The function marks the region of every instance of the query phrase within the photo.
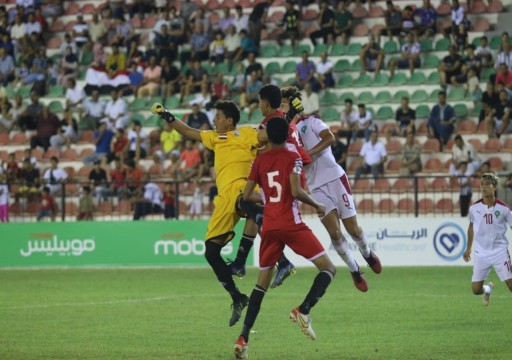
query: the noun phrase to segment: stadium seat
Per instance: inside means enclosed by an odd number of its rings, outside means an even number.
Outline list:
[[[287,61],[283,66],[281,70],[281,73],[289,74],[294,73],[296,72],[297,64],[295,61]]]
[[[439,66],[440,62],[439,58],[435,55],[429,54],[430,55],[426,55],[424,62],[423,60],[422,68],[427,69],[437,68]]]
[[[436,85],[440,84],[440,77],[439,72],[435,71],[430,74],[425,82],[425,84],[432,85]]]
[[[361,67],[361,63],[360,59],[356,59],[351,65],[351,66],[350,70],[354,72],[360,72]]]
[[[434,205],[432,200],[430,199],[422,199],[418,201],[418,211],[420,214],[424,214],[433,213],[434,209]]]
[[[389,75],[381,73],[376,75],[375,76],[375,77],[371,86],[376,87],[384,87],[389,84]]]
[[[419,89],[414,92],[411,97],[411,103],[424,103],[424,102],[428,101],[428,95],[426,91],[424,90]]]
[[[472,120],[467,119],[469,120],[464,120],[460,122],[458,126],[457,131],[459,134],[464,135],[472,134],[476,131],[477,127],[477,124]]]
[[[311,49],[309,45],[307,44],[299,44],[301,45],[297,45],[294,51],[294,55],[298,57],[300,57],[303,51],[305,51],[309,54],[311,54]]]
[[[387,104],[391,103],[392,99],[391,95],[389,91],[380,91],[376,96],[374,102],[377,104]]]
[[[491,166],[491,170],[494,172],[498,172],[503,170],[503,163],[501,158],[499,157],[492,157],[487,160],[489,161]]]
[[[440,172],[441,168],[441,161],[437,158],[429,158],[425,163],[423,168],[423,172],[428,173],[428,174]]]
[[[75,161],[78,159],[78,155],[75,149],[71,148],[69,148],[62,152],[60,159],[63,161]]]
[[[422,72],[416,72],[412,74],[408,82],[408,85],[411,85],[416,86],[424,84],[426,82],[426,78],[424,73]]]
[[[408,178],[398,178],[392,185],[390,191],[390,193],[400,194],[412,192],[413,190],[410,179]]]
[[[501,147],[500,140],[498,139],[488,139],[480,150],[481,153],[498,153],[501,151]]]
[[[453,213],[454,208],[452,199],[447,198],[443,198],[439,200],[438,200],[436,204],[436,213],[446,214],[449,213]]]
[[[349,156],[359,156],[363,143],[363,141],[361,141],[357,140],[350,143],[348,146],[347,152]]]
[[[390,85],[395,86],[401,86],[406,84],[407,82],[407,77],[405,73],[395,73],[393,77],[390,81]]]
[[[508,137],[504,142],[502,149],[502,151],[509,153],[512,153],[512,137]]]
[[[283,19],[284,13],[283,11],[275,11],[267,18],[266,22],[271,23],[279,23]],[[213,10],[217,10],[215,9],[210,9]]]
[[[48,41],[47,46],[47,48],[50,49],[54,50],[55,49],[59,49],[61,45],[61,40],[60,38],[56,36],[57,37],[53,37]]]
[[[490,39],[489,46],[490,46],[492,50],[499,50],[501,46],[501,36],[499,35],[495,35]]]
[[[396,42],[394,41],[387,41],[384,43],[383,50],[385,53],[386,54],[393,54],[398,53],[398,46]]]
[[[439,193],[450,190],[450,185],[446,179],[445,177],[438,177],[434,179],[430,185],[428,190],[435,193]]]
[[[381,120],[393,120],[394,118],[394,113],[391,107],[389,106],[383,106],[379,108],[376,115],[376,119]]]
[[[337,61],[334,66],[334,72],[342,72],[349,71],[350,67],[350,64],[348,60],[344,59],[341,59]]]
[[[346,50],[344,44],[334,44],[331,49],[330,54],[330,56],[337,57],[343,55],[345,55]]]
[[[127,215],[132,213],[132,206],[130,201],[126,200],[121,200],[118,204],[116,208],[116,213],[123,215]]]
[[[420,48],[422,53],[425,53],[433,51],[433,41],[429,38],[425,39],[421,39],[419,40]]]
[[[388,179],[384,178],[380,178],[376,180],[375,181],[373,188],[373,192],[382,194],[389,193],[391,186]]]
[[[13,135],[10,141],[10,144],[13,145],[27,145],[28,141],[27,137],[26,137],[25,133],[21,132],[18,132]]]
[[[259,55],[263,58],[268,58],[277,57],[278,53],[278,49],[277,46],[273,45],[263,45],[261,51],[261,55]]]
[[[371,18],[379,18],[384,17],[384,10],[381,6],[375,5],[373,5],[370,9],[368,13],[368,17]]]
[[[99,203],[96,209],[97,213],[98,213],[102,215],[112,215],[113,211],[113,206],[112,202],[108,201],[104,201]]]
[[[405,97],[409,97],[409,93],[408,92],[404,90],[399,90],[401,91],[397,91],[393,96],[393,97],[392,101],[395,103],[400,103],[402,98]]]
[[[360,201],[359,200],[357,207],[357,211],[361,213],[373,213],[374,211],[375,205],[373,200],[371,199],[364,199]]]
[[[477,19],[473,27],[473,31],[478,32],[485,32],[489,31],[490,27],[489,21],[487,19],[481,18],[482,19]]]
[[[155,16],[147,16],[143,19],[142,23],[142,27],[145,29],[150,29],[155,27],[157,19]]]
[[[497,74],[496,73],[495,69],[491,68],[484,68],[481,73],[481,76],[480,80],[486,82],[488,82],[489,81],[491,76],[495,74]]]
[[[451,43],[450,39],[444,38],[440,38],[435,44],[435,48],[433,49],[437,52],[446,51],[448,51],[449,47],[451,44]]]
[[[77,177],[88,179],[90,173],[92,169],[92,166],[86,165],[88,166],[82,166],[78,171],[76,174],[76,178]]]
[[[485,3],[482,1],[473,1],[471,4],[470,12],[473,14],[480,14],[485,13],[487,9],[486,8]]]
[[[352,86],[353,82],[353,80],[351,76],[349,75],[342,75],[337,82],[336,86],[339,88],[348,88]]]
[[[368,91],[364,91],[360,93],[360,94],[357,98],[357,102],[360,103],[368,104],[373,102],[374,101],[374,97],[372,93]]]
[[[353,55],[351,56],[359,55],[360,52],[362,48],[362,45],[359,43],[351,43],[348,48],[347,51],[347,55]],[[366,30],[368,29],[366,25]],[[356,36],[355,33],[354,36]],[[360,35],[363,36],[365,35]]]
[[[267,65],[265,67],[265,73],[268,74],[275,74],[280,73],[281,70],[280,67],[279,63],[275,61],[274,61],[267,63]]]
[[[145,110],[146,106],[146,104],[145,99],[141,98],[135,98],[128,106],[128,111],[132,111],[132,112]]]
[[[5,132],[1,132],[0,135],[0,146],[8,145],[9,143],[9,133]]]
[[[399,214],[409,214],[413,213],[415,209],[414,202],[412,199],[408,198],[403,198],[398,201],[396,209]]]
[[[469,111],[466,105],[464,104],[455,104],[454,107],[455,114],[458,118],[462,118],[466,117],[469,113]]]
[[[313,56],[319,56],[324,52],[328,53],[328,45],[326,44],[318,44],[314,47]]]
[[[65,10],[65,15],[74,15],[80,12],[80,5],[76,3],[70,2]]]
[[[95,152],[94,149],[90,148],[85,148],[87,149],[83,149],[80,153],[80,155],[79,157],[83,159],[84,158],[87,156],[88,156],[94,153]]]
[[[356,5],[351,11],[352,15],[354,19],[362,19],[368,17],[368,12],[365,7],[364,7],[360,5]]]
[[[388,141],[385,146],[387,151],[389,155],[393,155],[400,154],[402,150],[402,146],[400,141],[396,139],[392,139]]]
[[[303,17],[302,15],[302,20],[305,21],[312,21],[316,19],[318,15],[317,11],[314,9],[307,9],[304,13]]]
[[[503,11],[503,5],[501,1],[497,0],[490,1],[486,11],[489,13],[499,13]]]
[[[77,21],[73,20],[68,22],[64,25],[64,31],[68,32],[72,32],[75,25],[76,25]]]
[[[17,94],[23,98],[30,98],[30,94],[32,90],[32,86],[23,86],[18,89]]]
[[[427,139],[423,145],[422,148],[422,153],[438,153],[440,150],[440,143],[438,139]]]
[[[358,179],[354,184],[351,189],[353,193],[359,193],[366,194],[372,191],[372,187],[369,179]]]
[[[398,174],[400,171],[402,160],[398,159],[392,159],[388,161],[386,167],[386,173],[393,174]]]
[[[336,105],[338,102],[338,98],[336,94],[329,91],[325,91],[323,95],[320,98],[320,104],[323,105]]]
[[[483,121],[479,123],[476,132],[478,134],[488,134],[487,127],[487,123],[484,121]]]
[[[287,58],[288,57],[292,57],[294,53],[294,51],[292,45],[287,44],[283,44],[285,45],[281,46],[278,56]]]
[[[388,198],[387,198],[380,200],[377,207],[376,212],[382,214],[386,214],[393,213],[395,210],[396,206],[393,200]]]
[[[453,138],[452,138],[450,139],[449,139],[445,146],[443,148],[443,152],[446,153],[451,153],[453,148],[454,144],[455,143]]]
[[[447,99],[450,102],[460,101],[464,100],[465,96],[465,90],[462,88],[454,87],[448,92]]]
[[[350,174],[354,174],[357,168],[362,165],[362,161],[360,158],[356,158],[349,163],[348,168],[348,173]]]
[[[440,89],[436,89],[434,90],[433,90],[429,97],[429,101],[438,103],[438,95],[441,90]]]
[[[49,31],[52,32],[63,32],[65,29],[65,27],[62,21],[61,20],[57,20],[53,22],[52,23],[49,28]]]
[[[474,138],[467,140],[467,141],[472,144],[475,149],[475,150],[477,153],[480,152],[483,146],[483,145],[480,139],[478,138]]]

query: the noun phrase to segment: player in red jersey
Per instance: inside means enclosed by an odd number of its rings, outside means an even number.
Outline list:
[[[243,198],[247,201],[259,199],[254,195],[255,186],[259,185],[265,206],[263,223],[261,235],[260,260],[260,271],[257,284],[251,294],[248,308],[241,334],[235,343],[234,350],[237,359],[247,359],[247,355],[249,334],[258,314],[264,296],[271,282],[273,269],[276,262],[282,254],[285,246],[289,246],[293,251],[313,262],[320,272],[315,278],[312,287],[301,305],[291,311],[290,318],[298,324],[304,334],[313,340],[317,338],[311,326],[310,310],[318,301],[322,297],[335,275],[335,268],[318,239],[302,220],[298,205],[298,200],[314,207],[319,215],[323,216],[325,212],[325,207],[314,200],[301,187],[302,160],[299,155],[286,149],[286,142],[289,126],[287,121],[281,117],[273,117],[268,120],[266,130],[270,144],[270,150],[260,155],[255,159],[246,185],[243,192]]]

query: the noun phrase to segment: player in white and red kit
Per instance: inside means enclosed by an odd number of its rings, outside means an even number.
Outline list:
[[[260,261],[260,270],[257,284],[251,294],[247,312],[241,334],[235,343],[234,350],[237,359],[246,359],[249,334],[258,314],[264,296],[271,282],[273,269],[285,246],[289,247],[295,252],[313,262],[320,272],[315,278],[312,287],[301,305],[291,311],[290,318],[300,326],[303,333],[311,339],[317,339],[311,325],[310,310],[324,294],[335,274],[335,268],[318,239],[302,220],[299,210],[298,200],[314,207],[319,215],[324,215],[324,206],[318,203],[303,190],[301,186],[302,160],[297,153],[287,150],[285,146],[289,124],[283,117],[273,117],[268,120],[266,131],[271,145],[271,149],[257,157],[254,161],[243,195],[246,201],[254,199],[255,186],[259,185],[265,206],[263,224],[261,232]]]
[[[484,306],[488,305],[491,293],[494,286],[491,282],[484,286],[484,281],[488,276],[492,266],[501,280],[505,282],[512,292],[512,263],[508,248],[509,243],[505,235],[508,227],[512,225],[512,216],[511,209],[504,203],[495,197],[496,189],[498,185],[498,177],[491,173],[484,173],[481,178],[482,199],[473,204],[469,210],[469,219],[470,223],[467,232],[468,242],[467,247],[463,255],[463,259],[467,262],[471,259],[471,253],[474,242],[474,263],[472,279],[472,290],[475,295],[483,294],[483,302]]]
[[[329,234],[333,246],[350,270],[356,288],[364,292],[368,291],[368,286],[357,263],[350,252],[347,240],[341,231],[339,219],[341,219],[345,228],[359,247],[361,253],[372,270],[377,274],[382,271],[381,263],[376,255],[369,247],[363,231],[357,221],[357,214],[348,179],[344,170],[336,161],[331,150],[331,146],[335,141],[334,136],[327,125],[319,118],[313,115],[305,117],[298,115],[294,118],[303,145],[313,161],[305,169],[309,189],[312,197],[317,201],[326,205],[326,214],[321,220]],[[300,91],[295,87],[287,87],[282,89],[282,101],[281,108],[290,114],[290,108],[298,114],[303,110],[300,98]]]

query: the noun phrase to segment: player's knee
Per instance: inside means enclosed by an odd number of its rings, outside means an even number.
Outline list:
[[[205,253],[204,255],[208,262],[219,257],[221,252],[222,246],[218,244],[211,240],[205,242]]]
[[[510,280],[506,282],[507,285],[509,290],[512,292],[512,280]]]
[[[483,292],[483,287],[481,286],[472,286],[472,291],[474,295],[479,295],[483,294],[484,290]]]

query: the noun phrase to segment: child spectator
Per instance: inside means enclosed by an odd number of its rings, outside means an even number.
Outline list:
[[[164,189],[163,195],[164,211],[164,218],[167,219],[174,218],[176,217],[175,212],[175,193],[172,188],[174,186],[170,183],[166,183]]]
[[[115,134],[112,140],[110,145],[111,151],[107,157],[108,163],[115,159],[119,159],[123,161],[128,148],[128,140],[126,136],[123,128],[117,128]]]
[[[40,173],[38,169],[34,166],[35,164],[31,162],[30,157],[26,157],[23,161],[23,165],[19,177],[21,185],[16,196],[17,200],[20,197],[27,197],[29,201],[32,200],[33,196],[39,192],[39,183]]]
[[[5,174],[1,173],[0,174],[0,222],[9,222],[9,189],[6,180],[6,178]]]
[[[83,187],[83,192],[82,196],[79,201],[79,205],[78,209],[79,213],[77,217],[77,221],[93,220],[93,215],[94,207],[93,200],[91,196],[91,189],[88,185]]]
[[[196,180],[195,183],[196,187],[193,196],[192,202],[190,206],[190,212],[191,218],[192,220],[200,217],[203,211],[203,199],[205,194],[204,192],[203,185],[200,181]]]
[[[6,180],[9,182],[15,182],[19,179],[18,178],[20,170],[17,163],[15,159],[15,154],[11,152],[8,156],[8,160],[6,164],[5,170]]]
[[[37,214],[37,221],[39,222],[46,217],[50,217],[51,221],[55,221],[56,209],[56,205],[54,199],[50,193],[50,187],[45,186],[42,191],[41,201],[41,205],[40,209]]]
[[[179,159],[180,153],[181,139],[181,135],[175,130],[171,127],[169,123],[165,122],[164,125],[162,133],[161,131],[160,139],[162,150],[162,154],[164,158],[168,158],[174,163]]]
[[[215,34],[215,38],[210,45],[210,48],[211,62],[217,64],[221,63],[224,61],[224,57],[226,49],[224,39],[222,32],[221,33],[220,31]]]

